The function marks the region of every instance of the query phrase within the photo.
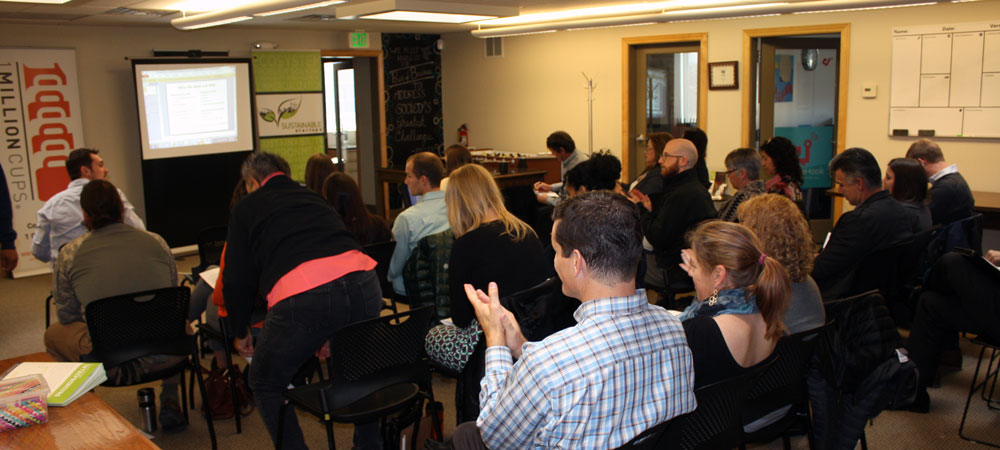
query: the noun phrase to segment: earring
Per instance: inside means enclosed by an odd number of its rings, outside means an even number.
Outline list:
[[[717,304],[718,300],[718,296],[719,290],[715,289],[712,294],[707,301],[708,305],[709,306],[713,306]]]

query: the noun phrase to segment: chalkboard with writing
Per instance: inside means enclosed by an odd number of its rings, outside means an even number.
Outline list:
[[[441,91],[441,59],[437,44],[440,35],[414,34],[382,34],[386,96],[387,167],[402,169],[407,158],[414,153],[429,151],[441,155],[443,151],[443,129]]]

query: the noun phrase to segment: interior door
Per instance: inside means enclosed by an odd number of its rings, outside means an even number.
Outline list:
[[[646,138],[652,132],[668,132],[678,138],[686,126],[698,126],[699,76],[699,43],[681,44],[636,46],[630,77],[632,81],[630,123],[632,128],[629,132],[630,160],[623,163],[628,165],[631,176],[639,175],[645,168],[644,151]]]

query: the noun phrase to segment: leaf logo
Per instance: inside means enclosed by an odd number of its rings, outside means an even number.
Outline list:
[[[259,113],[260,117],[265,121],[275,123],[276,126],[279,125],[281,120],[293,118],[301,107],[302,97],[297,97],[284,100],[279,104],[277,113],[268,108],[263,108]]]

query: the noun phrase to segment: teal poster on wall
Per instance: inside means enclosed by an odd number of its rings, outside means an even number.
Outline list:
[[[802,188],[830,188],[832,184],[828,166],[833,154],[833,126],[827,126],[814,127],[810,126],[803,126],[801,127],[776,127],[774,135],[788,138],[797,149],[800,164],[803,170],[804,182]]]

